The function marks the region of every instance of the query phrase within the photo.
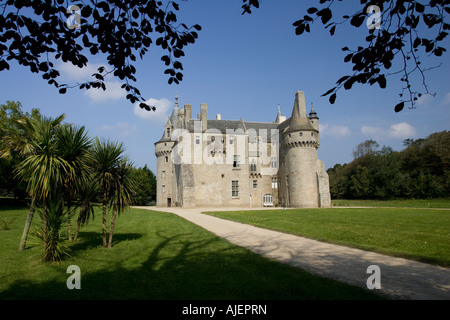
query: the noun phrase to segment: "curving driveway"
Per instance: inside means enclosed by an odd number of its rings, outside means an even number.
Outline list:
[[[450,300],[450,269],[409,260],[322,242],[301,237],[264,229],[203,214],[200,212],[219,210],[215,208],[198,208],[194,209],[172,208],[138,207],[152,210],[170,212],[175,214],[206,229],[238,246],[244,247],[260,255],[294,266],[299,267],[311,273],[335,279],[349,284],[367,288],[367,282],[370,277],[369,285],[374,284],[377,278],[381,287],[380,289],[372,288],[382,294],[395,299],[442,300]],[[242,208],[221,208],[220,211],[235,210],[242,210]],[[379,274],[372,269],[374,265],[378,267]]]

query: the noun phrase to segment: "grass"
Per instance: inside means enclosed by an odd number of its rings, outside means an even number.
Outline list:
[[[39,256],[42,246],[30,243],[25,251],[18,252],[18,246],[27,212],[27,208],[0,208],[0,217],[10,221],[8,230],[0,230],[0,300],[11,299],[139,299],[166,300],[242,300],[285,300],[314,299],[318,300],[333,299],[380,299],[373,292],[309,274],[299,269],[278,263],[236,246],[173,214],[135,209],[123,213],[117,220],[112,249],[101,248],[101,213],[96,211],[96,219],[81,231],[78,242],[68,243],[72,254],[59,264],[39,262]],[[78,265],[81,271],[81,290],[69,290],[65,283],[70,275],[66,272],[69,265]]]
[[[223,218],[250,224],[260,227],[289,233],[319,240],[372,251],[394,256],[402,257],[443,266],[450,267],[450,210],[403,208],[332,208],[328,209],[303,209],[212,212],[207,214]]]
[[[400,199],[396,200],[331,200],[334,207],[348,206],[377,207],[400,207],[423,208],[450,208],[450,199]]]

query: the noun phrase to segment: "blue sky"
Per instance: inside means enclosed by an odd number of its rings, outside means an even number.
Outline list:
[[[68,122],[86,126],[91,136],[97,136],[124,142],[127,154],[137,167],[146,165],[155,172],[157,166],[153,143],[161,137],[164,125],[173,108],[177,92],[180,106],[192,103],[194,116],[200,112],[200,103],[207,103],[209,119],[220,113],[223,119],[268,122],[274,122],[279,104],[283,115],[290,116],[296,91],[305,91],[307,108],[313,101],[321,126],[321,144],[318,155],[325,163],[326,169],[338,163],[349,163],[352,159],[352,151],[358,143],[368,139],[375,139],[381,146],[386,145],[400,151],[405,138],[423,138],[432,133],[450,129],[450,62],[448,52],[438,61],[429,58],[430,65],[442,63],[441,67],[427,73],[428,87],[436,96],[424,96],[418,103],[416,109],[405,109],[397,114],[392,109],[398,102],[401,84],[397,77],[388,78],[388,88],[355,85],[351,90],[338,92],[336,103],[332,106],[326,97],[320,97],[342,76],[351,73],[351,65],[343,62],[346,53],[340,50],[345,46],[355,48],[369,32],[364,23],[360,28],[345,26],[338,27],[333,38],[318,22],[309,33],[296,37],[292,23],[301,18],[316,1],[263,1],[261,7],[250,15],[241,15],[242,1],[204,0],[180,1],[179,21],[189,24],[200,24],[203,28],[196,43],[187,47],[183,58],[184,78],[180,85],[169,85],[163,72],[165,67],[160,59],[162,52],[155,46],[136,66],[140,93],[158,107],[157,112],[144,112],[126,100],[118,82],[112,78],[107,79],[108,91],[71,89],[63,96],[38,75],[30,73],[26,68],[12,64],[11,70],[0,72],[0,103],[12,100],[21,102],[25,111],[38,107],[46,116],[55,116],[64,113]],[[83,80],[107,60],[97,56],[91,58],[88,67],[82,70],[66,65],[60,65],[63,80],[70,83]],[[351,10],[358,1],[346,1],[345,5],[339,3],[336,10]]]

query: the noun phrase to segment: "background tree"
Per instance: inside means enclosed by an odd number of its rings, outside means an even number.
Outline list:
[[[9,61],[14,60],[34,73],[41,74],[43,79],[63,93],[70,87],[78,87],[82,89],[99,88],[106,89],[104,78],[110,74],[120,79],[122,86],[128,93],[126,97],[131,103],[142,101],[139,106],[148,110],[156,108],[146,105],[138,88],[130,84],[137,81],[134,63],[138,57],[142,59],[153,44],[162,48],[164,54],[161,59],[167,67],[165,73],[169,75],[168,83],[178,83],[183,79],[181,58],[184,54],[184,47],[195,42],[201,28],[198,24],[189,27],[184,23],[179,22],[175,12],[179,10],[179,4],[174,1],[143,1],[139,0],[119,1],[81,1],[76,5],[68,6],[67,0],[48,1],[41,0],[31,1],[19,1],[9,0],[0,3],[0,71],[11,68]],[[55,61],[68,62],[80,68],[87,66],[88,61],[87,54],[93,55],[106,54],[108,66],[101,66],[90,81],[71,85],[59,83],[59,72],[55,67]]]
[[[383,200],[395,198],[426,198],[447,197],[450,193],[450,159],[449,155],[450,149],[450,132],[445,131],[431,134],[426,139],[408,139],[404,141],[405,149],[398,152],[387,146],[383,146],[380,150],[373,147],[378,145],[373,139],[360,143],[355,150],[360,150],[362,146],[373,146],[362,152],[355,152],[354,155],[359,155],[351,162],[344,165],[338,164],[327,170],[329,175],[331,196],[335,199],[378,199]]]
[[[413,108],[416,100],[424,94],[430,94],[426,81],[425,72],[438,66],[427,66],[423,57],[431,55],[440,57],[447,51],[443,44],[443,40],[447,37],[450,24],[446,20],[450,11],[450,0],[417,1],[409,0],[360,0],[360,4],[354,13],[348,12],[339,19],[333,19],[333,10],[344,1],[324,0],[318,0],[318,7],[309,7],[302,18],[293,23],[297,36],[310,31],[313,23],[319,22],[333,35],[342,24],[348,23],[357,28],[361,27],[368,28],[368,34],[364,40],[365,44],[352,49],[346,46],[341,49],[349,54],[344,58],[344,62],[353,64],[352,74],[346,75],[337,80],[336,86],[325,92],[323,96],[329,95],[329,102],[334,104],[337,92],[342,88],[349,90],[356,83],[373,85],[377,84],[382,88],[387,87],[387,76],[400,75],[403,86],[399,94],[400,100],[394,109],[397,113],[404,108],[406,102]],[[253,8],[259,8],[260,0],[243,0],[243,14],[250,14]],[[421,84],[419,90],[414,84],[417,78]]]
[[[135,181],[136,185],[136,191],[134,196],[132,200],[132,205],[137,205],[144,206],[152,204],[156,199],[156,178],[153,172],[145,165],[143,168],[132,168],[130,174]]]

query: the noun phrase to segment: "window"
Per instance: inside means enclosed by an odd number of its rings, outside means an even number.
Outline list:
[[[272,179],[272,188],[275,189],[278,187],[277,179],[278,178],[274,177]]]
[[[234,136],[230,136],[230,142],[228,143],[233,144],[234,142],[235,137]]]
[[[170,131],[171,131],[170,127],[167,127],[166,131],[167,129],[167,137],[170,137]]]
[[[165,161],[167,164],[168,160],[168,156],[165,156]]]
[[[286,175],[286,186],[289,187],[289,175]]]
[[[240,166],[240,156],[238,155],[234,155],[233,162],[233,168],[239,168]]]
[[[250,171],[252,172],[256,172],[256,163],[254,159],[252,159],[252,161],[250,165]]]
[[[264,206],[272,206],[273,204],[273,198],[272,194],[265,194],[263,198],[264,202]]]
[[[271,157],[271,168],[276,168],[278,167],[277,162],[277,157]]]
[[[253,187],[254,189],[257,188],[257,180],[253,180]]]
[[[311,132],[311,136],[314,136],[314,132]]]
[[[162,178],[165,178],[166,176],[166,172],[164,171],[162,171]]]
[[[165,185],[163,185],[162,188],[162,192],[165,193]]]
[[[233,180],[232,183],[232,197],[238,197],[239,195],[239,181],[237,180]]]
[[[195,137],[196,144],[200,144],[200,137],[198,136]]]
[[[298,133],[301,135],[299,136],[303,136],[303,132]]]

